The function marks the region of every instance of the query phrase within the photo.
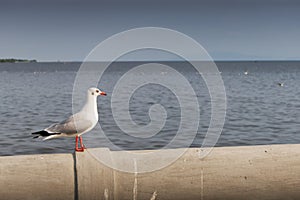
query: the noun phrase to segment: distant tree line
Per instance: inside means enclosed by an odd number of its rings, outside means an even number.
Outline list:
[[[36,60],[32,60],[22,59],[18,59],[11,58],[7,59],[0,59],[0,63],[9,63],[24,62],[38,62]]]

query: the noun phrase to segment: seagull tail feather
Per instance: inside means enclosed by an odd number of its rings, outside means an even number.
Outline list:
[[[50,139],[55,137],[61,134],[62,133],[50,133],[44,130],[43,130],[41,131],[40,131],[32,133],[33,137],[34,138],[45,137],[44,140]]]

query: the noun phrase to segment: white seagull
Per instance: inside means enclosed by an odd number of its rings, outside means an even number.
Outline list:
[[[106,96],[106,93],[97,88],[93,87],[88,89],[87,94],[87,98],[86,102],[81,111],[71,116],[67,119],[59,123],[55,123],[41,131],[31,133],[36,136],[34,138],[42,137],[46,140],[54,138],[65,137],[76,137],[75,142],[75,151],[83,152],[85,148],[83,144],[81,135],[88,132],[94,128],[98,121],[97,100],[97,96],[102,95]],[[80,148],[78,148],[78,137],[80,141]]]

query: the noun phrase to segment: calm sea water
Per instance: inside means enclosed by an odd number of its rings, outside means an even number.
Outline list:
[[[227,111],[225,124],[217,146],[227,146],[294,143],[300,143],[300,62],[217,62],[225,87],[227,99]],[[72,94],[75,77],[81,63],[1,63],[0,68],[0,82],[1,88],[0,97],[1,101],[0,108],[0,155],[12,155],[23,154],[73,152],[74,146],[74,138],[66,138],[44,141],[32,139],[31,132],[38,131],[56,122],[63,120],[72,113]],[[137,125],[146,125],[150,122],[149,109],[153,104],[160,104],[166,109],[167,118],[163,129],[153,137],[145,138],[132,137],[121,130],[116,123],[112,115],[111,106],[111,94],[115,85],[122,75],[132,68],[143,63],[135,62],[113,63],[106,71],[97,86],[108,93],[108,97],[102,97],[98,99],[100,119],[99,123],[105,135],[100,133],[101,129],[97,128],[83,136],[86,147],[108,147],[112,149],[159,149],[168,144],[176,135],[180,122],[181,112],[177,97],[169,89],[157,84],[149,84],[138,89],[132,96],[129,106],[130,115]],[[191,146],[200,148],[204,136],[207,130],[211,116],[211,110],[210,97],[204,81],[189,64],[181,62],[166,62],[166,64],[179,71],[192,85],[197,95],[201,112],[199,126],[195,139]],[[156,73],[163,75],[165,80],[171,83],[176,81],[171,74],[150,69],[150,71],[136,75],[141,79]],[[278,86],[279,82],[284,83],[283,87]],[[126,92],[126,84],[122,91]],[[243,74],[247,69],[248,75]],[[191,98],[187,94],[185,98]],[[178,142],[178,147],[182,146]]]

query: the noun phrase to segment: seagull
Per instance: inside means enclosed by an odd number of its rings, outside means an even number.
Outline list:
[[[54,138],[67,137],[75,137],[75,151],[83,152],[85,148],[83,144],[81,135],[88,132],[94,128],[98,121],[97,101],[97,97],[101,95],[106,96],[106,93],[97,88],[93,87],[88,89],[87,94],[87,98],[86,102],[81,111],[71,116],[67,119],[59,123],[53,124],[41,131],[35,132],[31,134],[34,135],[34,138],[44,137],[43,141]],[[78,138],[80,141],[80,148],[78,148]]]
[[[278,83],[279,86],[282,87],[284,86],[284,83]]]
[[[243,73],[246,75],[248,75],[248,70],[247,70]]]

